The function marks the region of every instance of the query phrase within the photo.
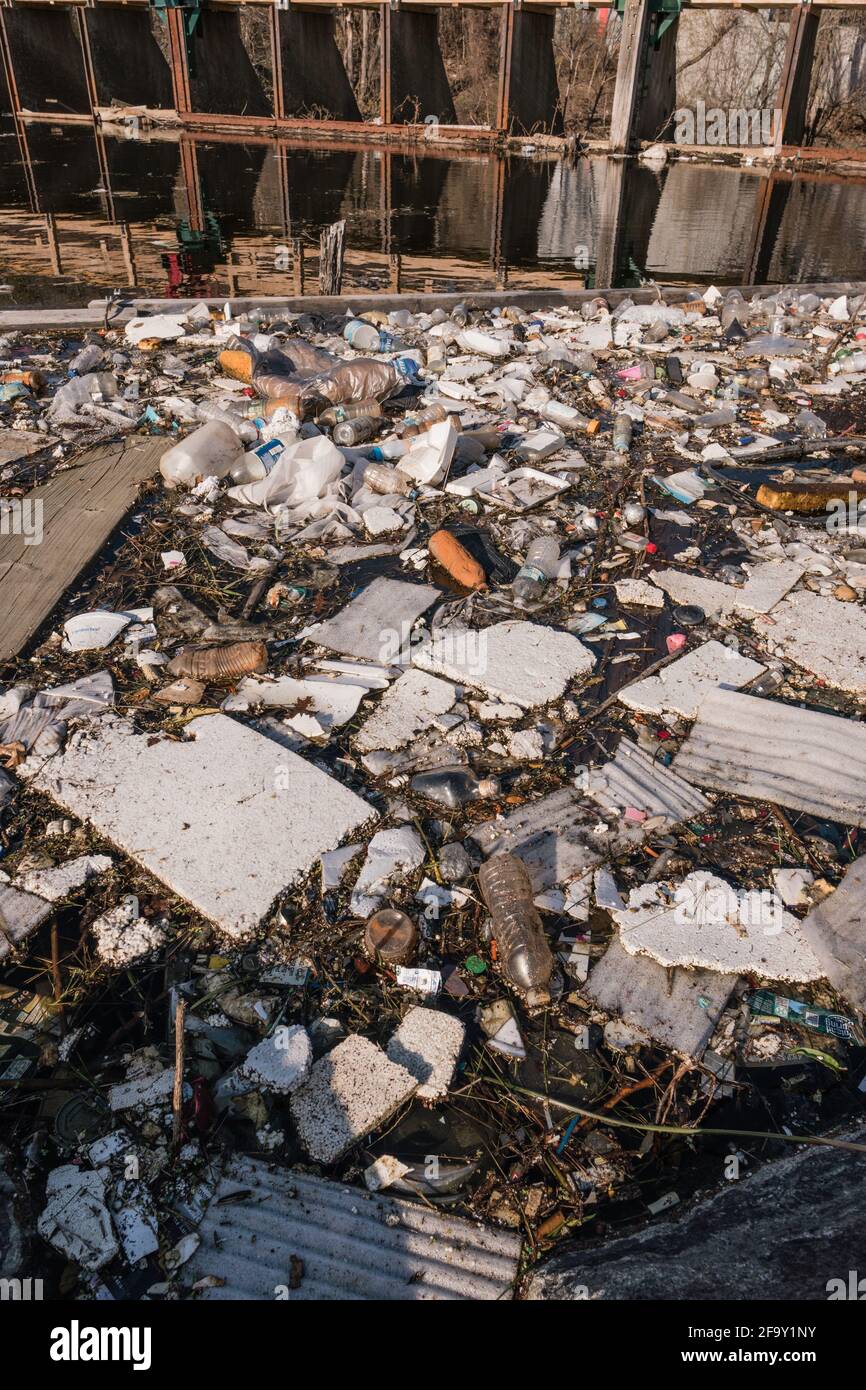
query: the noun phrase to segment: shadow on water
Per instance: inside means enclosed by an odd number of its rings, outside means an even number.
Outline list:
[[[571,164],[538,152],[528,157],[464,152],[420,154],[367,145],[317,147],[287,140],[247,139],[96,135],[91,127],[32,122],[17,130],[9,119],[0,122],[0,271],[6,304],[77,304],[117,286],[152,294],[290,294],[296,282],[289,247],[299,240],[304,246],[308,286],[315,287],[319,231],[341,217],[347,221],[345,289],[393,286],[394,257],[399,256],[401,284],[406,290],[557,286],[636,285],[645,280],[733,283],[866,279],[866,180],[813,175],[766,174],[752,169],[677,161],[658,170],[590,155]]]

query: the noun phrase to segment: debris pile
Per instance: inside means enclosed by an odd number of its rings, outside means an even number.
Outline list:
[[[651,303],[587,297],[571,306],[377,311],[330,320],[260,308],[239,316],[201,304],[121,320],[86,339],[17,333],[0,340],[0,355],[23,387],[0,406],[0,547],[27,541],[26,563],[39,563],[35,503],[73,478],[81,454],[135,435],[162,442],[159,466],[118,533],[87,565],[34,639],[2,668],[0,717],[0,1193],[25,1188],[34,1219],[0,1255],[23,1270],[35,1256],[61,1296],[134,1298],[503,1297],[562,1236],[597,1236],[661,1212],[806,1136],[823,1135],[864,1106],[866,683],[866,297],[785,291],[751,298],[713,288]]]

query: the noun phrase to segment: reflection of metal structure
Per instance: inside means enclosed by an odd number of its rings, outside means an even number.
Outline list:
[[[575,168],[558,161],[536,162],[466,151],[457,159],[445,149],[430,149],[425,160],[385,145],[360,152],[352,142],[329,146],[331,194],[325,203],[323,187],[312,188],[306,161],[320,159],[304,140],[248,135],[241,146],[246,183],[229,162],[237,138],[221,134],[162,136],[146,148],[82,129],[66,135],[80,179],[67,204],[61,201],[45,151],[57,136],[22,119],[20,153],[31,213],[20,215],[11,208],[0,233],[0,252],[13,272],[155,287],[168,275],[170,293],[201,293],[204,284],[234,294],[303,292],[303,237],[308,243],[307,275],[315,275],[316,253],[308,247],[320,225],[360,206],[377,226],[376,247],[347,243],[347,285],[410,290],[452,282],[465,290],[545,282],[571,288],[578,281],[604,288],[634,282],[641,266],[670,264],[689,276],[687,257],[648,255],[650,237],[664,237],[665,205],[683,213],[682,180],[695,165],[678,164],[656,171],[620,160],[595,157]],[[800,206],[791,189],[864,181],[828,175],[730,170],[729,175],[756,187],[750,232],[745,195],[739,196],[737,277],[752,283],[768,282],[787,206],[796,217]],[[463,180],[463,200],[486,225],[482,260],[432,251],[431,210],[461,200],[453,179]],[[126,197],[144,159],[151,168],[161,156],[165,195],[136,217]],[[80,189],[93,193],[96,170],[100,179],[96,214],[79,213]],[[165,219],[172,219],[177,245],[164,246]],[[248,220],[248,209],[259,206],[261,233]],[[583,248],[579,265],[574,259],[577,242]],[[730,242],[726,223],[719,236]]]

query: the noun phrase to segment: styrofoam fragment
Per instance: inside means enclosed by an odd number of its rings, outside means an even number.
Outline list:
[[[655,714],[670,713],[694,720],[701,701],[710,690],[720,687],[738,689],[750,682],[765,671],[766,667],[714,640],[705,643],[664,668],[655,675],[635,682],[619,691],[618,699],[629,708]]]
[[[312,1049],[309,1037],[304,1027],[296,1025],[288,1027],[278,1027],[273,1034],[252,1048],[236,1071],[237,1078],[258,1090],[283,1094],[290,1094],[307,1079],[312,1063]]]
[[[458,683],[481,689],[500,700],[528,709],[543,705],[561,697],[570,681],[589,672],[594,664],[594,656],[576,637],[532,622],[508,620],[479,631],[446,630],[412,650],[412,663],[419,668],[442,675]]]
[[[456,1018],[439,1010],[420,1007],[410,1009],[386,1047],[388,1057],[408,1070],[420,1082],[417,1094],[420,1099],[436,1100],[446,1095],[452,1080],[465,1035],[464,1025]]]
[[[302,758],[222,713],[191,721],[184,741],[136,733],[128,722],[108,715],[71,736],[63,753],[45,760],[34,774],[32,785],[87,821],[233,937],[242,937],[253,932],[280,893],[317,863],[319,856],[377,815],[367,802]]]
[[[857,694],[866,693],[866,611],[860,604],[849,603],[804,590],[788,597],[773,610],[772,619],[765,625],[759,619],[755,625],[763,632],[772,651],[822,679],[835,688]]]
[[[387,1120],[418,1089],[418,1080],[406,1069],[389,1059],[385,1052],[362,1036],[352,1035],[315,1063],[308,1079],[291,1097],[290,1106],[300,1140],[313,1161],[328,1164],[336,1163],[355,1143]]]
[[[410,669],[403,674],[383,696],[354,739],[356,750],[363,753],[379,749],[392,751],[410,742],[433,723],[436,717],[450,711],[456,700],[456,692],[452,684],[417,669]]]
[[[632,954],[647,954],[666,967],[681,965],[732,973],[749,973],[774,980],[805,982],[821,977],[819,962],[803,937],[797,919],[787,912],[775,892],[739,891],[711,873],[700,871],[690,874],[676,887],[656,881],[631,889],[626,910],[610,913],[619,924],[622,944]]]
[[[769,613],[802,576],[802,567],[789,562],[776,561],[756,565],[746,584],[741,587],[727,584],[692,573],[670,569],[652,572],[650,578],[661,588],[665,590],[676,603],[700,606],[710,616],[738,611],[749,613]]]

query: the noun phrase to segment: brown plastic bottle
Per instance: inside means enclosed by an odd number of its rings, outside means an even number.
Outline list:
[[[554,962],[538,912],[534,905],[534,893],[529,875],[523,861],[511,853],[501,853],[493,856],[483,865],[478,874],[482,895],[492,919],[492,935],[495,940],[500,970],[504,978],[524,999],[529,1010],[541,1009],[550,1003],[550,983]]]

